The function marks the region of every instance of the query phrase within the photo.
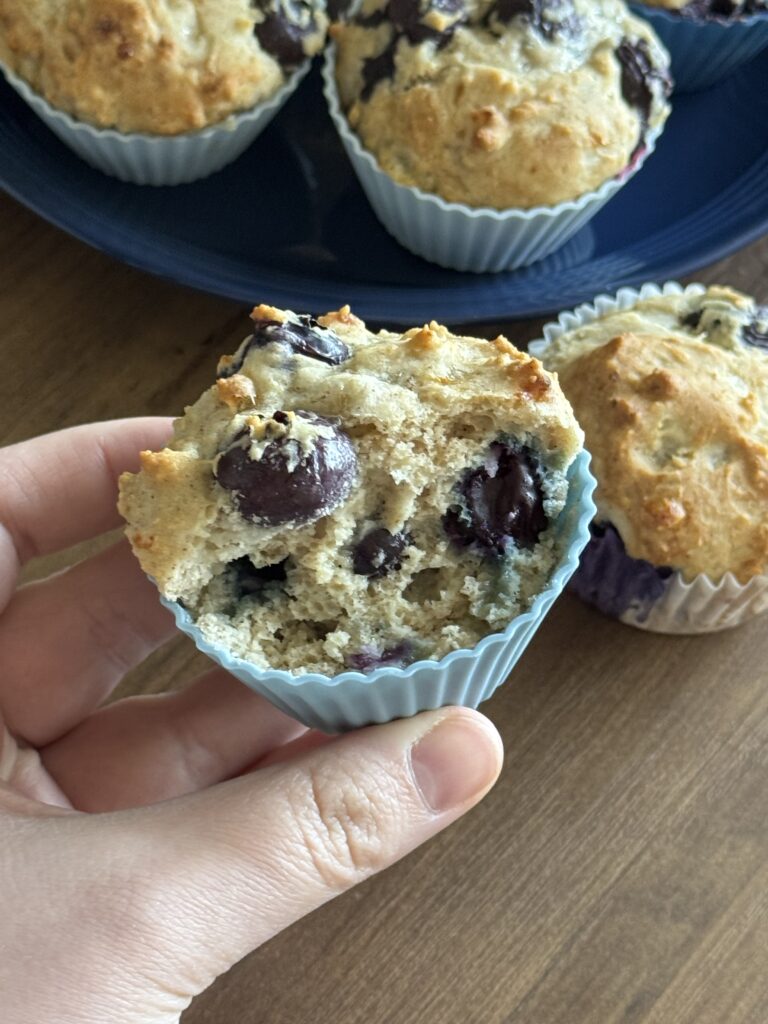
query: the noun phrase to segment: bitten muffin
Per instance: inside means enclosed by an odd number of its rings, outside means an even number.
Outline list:
[[[405,0],[364,0],[359,12],[347,22],[331,27],[337,48],[337,85],[349,124],[386,173],[396,181],[468,206],[504,209],[554,205],[587,194],[626,170],[643,149],[648,134],[660,130],[669,112],[669,57],[646,22],[631,15],[620,0]]]
[[[555,370],[585,432],[597,480],[598,536],[621,549],[622,542],[629,557],[649,564],[646,569],[663,569],[662,579],[676,569],[688,582],[702,573],[716,583],[729,572],[743,585],[768,569],[768,309],[730,288],[712,287],[702,293],[670,294],[640,301],[628,311],[614,312],[553,339],[543,355],[547,368]]]
[[[688,18],[703,20],[715,19],[720,20],[733,20],[768,12],[768,0],[634,0],[647,6],[664,9]]]
[[[114,128],[121,132],[173,135],[201,129],[270,98],[281,86],[290,72],[322,47],[328,19],[311,0],[187,0],[183,3],[159,0],[0,0],[0,60],[57,109],[99,128]]]
[[[122,477],[120,505],[136,555],[166,597],[183,602],[207,640],[259,666],[329,674],[441,657],[455,648],[472,647],[486,634],[503,629],[545,587],[563,552],[556,522],[567,497],[566,471],[581,448],[582,434],[554,378],[501,337],[493,341],[456,337],[436,323],[400,334],[371,332],[346,307],[317,320],[261,305],[253,311],[253,331],[233,357],[221,359],[217,382],[176,422],[173,441],[164,451],[143,453],[141,473]]]

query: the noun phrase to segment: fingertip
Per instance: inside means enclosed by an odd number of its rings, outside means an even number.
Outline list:
[[[409,753],[411,770],[417,787],[424,802],[431,812],[437,815],[467,809],[482,799],[495,783],[502,769],[504,753],[501,738],[493,723],[480,713],[468,708],[451,708],[429,713],[426,729],[413,744]]]

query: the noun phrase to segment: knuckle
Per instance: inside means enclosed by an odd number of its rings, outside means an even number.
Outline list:
[[[299,826],[300,835],[315,871],[324,885],[334,891],[347,889],[387,864],[392,815],[392,801],[386,796],[386,788],[373,777],[369,768],[353,764],[341,773],[337,764],[333,769],[323,765],[308,767],[292,799],[293,811]]]

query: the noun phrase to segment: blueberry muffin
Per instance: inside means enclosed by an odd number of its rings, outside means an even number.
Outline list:
[[[768,309],[730,288],[713,287],[641,300],[628,311],[613,312],[553,339],[542,356],[548,368],[554,370],[584,429],[598,484],[596,499],[598,514],[591,554],[618,568],[623,554],[635,564],[626,581],[635,596],[658,597],[673,572],[689,583],[702,574],[716,583],[729,573],[743,585],[768,571]]]
[[[646,6],[662,9],[694,20],[735,20],[754,15],[768,12],[768,0],[639,0]]]
[[[146,133],[167,136],[199,130],[268,99],[283,85],[288,74],[322,47],[328,19],[310,0],[188,0],[184,3],[157,0],[0,0],[0,60],[54,107],[98,128],[113,128],[122,133]]]
[[[396,181],[468,206],[502,209],[550,206],[582,196],[626,171],[643,150],[648,134],[659,132],[669,112],[668,56],[647,23],[633,16],[619,0],[365,0],[355,16],[331,28],[337,49],[336,79],[341,103],[350,125],[387,175]]]
[[[317,319],[260,305],[253,313],[253,332],[233,356],[220,360],[217,382],[176,422],[173,441],[164,451],[143,453],[140,473],[122,477],[120,505],[136,555],[166,597],[183,603],[208,641],[261,667],[328,674],[439,658],[454,649],[474,647],[484,635],[503,629],[547,584],[566,543],[554,526],[567,498],[566,470],[581,449],[582,433],[554,378],[502,337],[492,341],[455,337],[436,322],[401,334],[369,332],[347,307]]]

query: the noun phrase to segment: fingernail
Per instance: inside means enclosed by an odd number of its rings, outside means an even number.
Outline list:
[[[414,744],[410,755],[413,774],[425,802],[434,813],[441,813],[480,798],[494,782],[500,771],[503,754],[500,738],[489,721],[479,716],[448,714]]]

